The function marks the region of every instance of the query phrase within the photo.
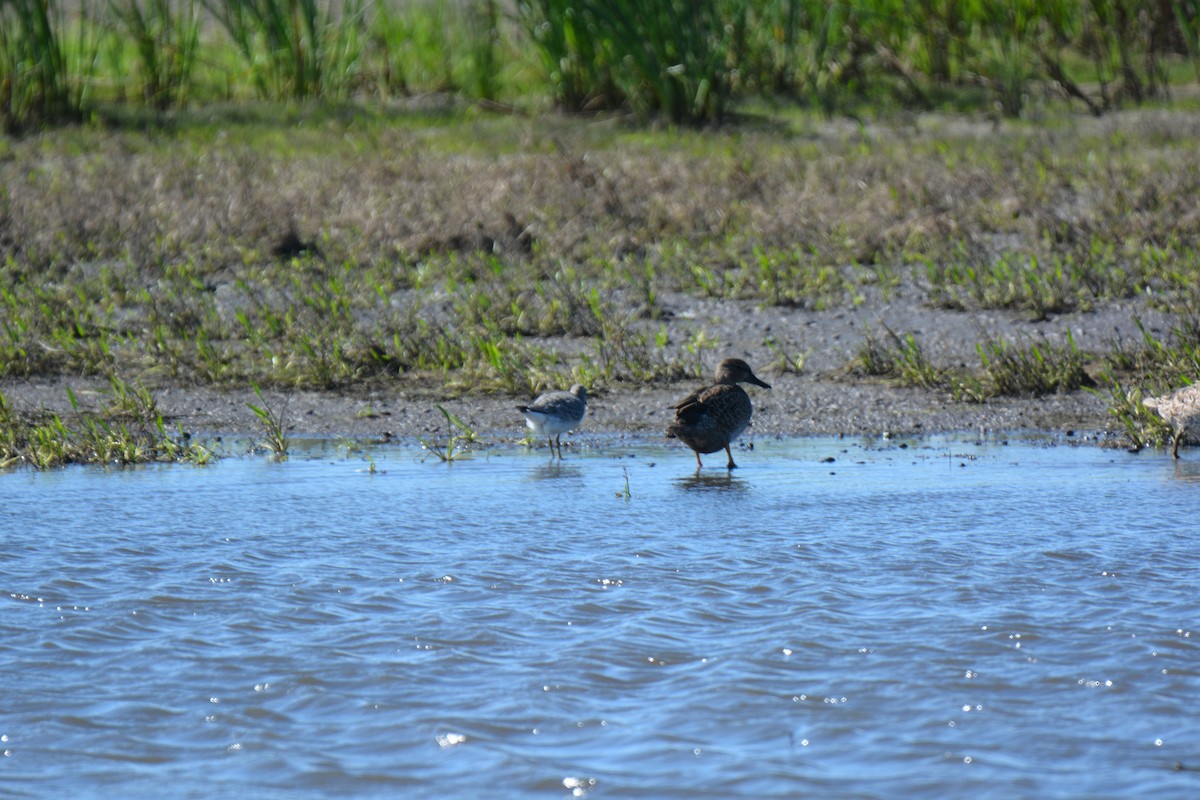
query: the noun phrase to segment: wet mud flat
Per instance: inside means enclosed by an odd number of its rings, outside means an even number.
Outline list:
[[[857,374],[852,364],[865,332],[882,328],[919,333],[939,363],[968,363],[976,359],[975,344],[981,335],[1059,341],[1070,335],[1081,349],[1138,334],[1131,321],[1135,315],[1151,330],[1168,330],[1173,318],[1144,304],[1121,303],[1038,322],[1018,313],[968,313],[928,308],[900,297],[871,307],[826,311],[767,308],[744,302],[703,300],[675,294],[667,303],[678,310],[671,324],[677,329],[701,329],[725,344],[705,359],[707,366],[726,354],[746,358],[773,388],[749,388],[756,409],[752,425],[742,438],[821,435],[931,434],[953,431],[1053,431],[1111,443],[1121,436],[1109,408],[1107,393],[1093,387],[1043,396],[992,397],[982,402],[959,402],[944,390],[905,386]],[[503,394],[460,396],[429,376],[403,375],[335,390],[264,389],[264,398],[283,413],[290,434],[357,438],[401,438],[451,433],[439,405],[480,433],[494,438],[525,436],[523,421],[515,406],[526,399]],[[673,404],[706,379],[688,378],[667,384],[591,386],[587,416],[581,430],[590,434],[660,435],[671,418]],[[153,393],[166,422],[198,436],[253,434],[261,424],[249,406],[259,402],[251,387],[218,388],[160,382]],[[109,384],[101,378],[44,376],[0,381],[0,390],[18,410],[72,413],[68,388],[82,408],[102,408]],[[766,336],[786,340],[804,355],[803,370],[782,372],[770,366],[771,352],[761,343]],[[566,350],[579,343],[565,339],[556,344]]]

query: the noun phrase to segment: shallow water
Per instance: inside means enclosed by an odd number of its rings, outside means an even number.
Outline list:
[[[632,443],[571,450],[562,464],[547,462],[546,450],[500,449],[449,465],[419,459],[413,448],[393,445],[371,451],[379,472],[331,444],[281,463],[252,456],[206,466],[0,474],[0,797],[701,797],[1193,797],[1200,793],[1200,561],[1197,557],[1200,462],[1152,453],[951,438],[898,442],[819,439],[758,443],[732,475],[714,465],[697,475],[687,450]]]

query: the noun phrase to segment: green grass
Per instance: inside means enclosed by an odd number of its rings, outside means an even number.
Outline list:
[[[1177,4],[1161,3],[1145,10],[1124,0],[1116,3],[900,4],[886,0],[840,2],[745,0],[579,0],[522,0],[511,7],[496,0],[422,1],[360,0],[337,4],[306,0],[117,0],[103,5],[54,0],[13,0],[0,6],[0,125],[13,132],[103,116],[120,117],[123,108],[142,106],[160,115],[198,104],[255,98],[277,101],[386,99],[446,92],[491,109],[540,109],[548,103],[568,112],[620,111],[687,125],[721,122],[740,106],[764,102],[856,115],[864,108],[998,109],[1009,117],[1040,113],[1046,94],[1056,93],[1095,113],[1165,98],[1172,81],[1193,79],[1200,54],[1200,17]]]
[[[274,405],[268,404],[259,386],[254,386],[254,392],[260,404],[246,404],[258,420],[262,431],[262,437],[258,445],[264,448],[276,459],[286,459],[290,449],[290,441],[287,435],[288,424],[286,412],[289,398],[285,398],[282,403]]]
[[[1013,342],[1003,338],[990,338],[975,345],[980,364],[977,370],[940,367],[929,359],[917,337],[911,333],[901,335],[884,326],[884,335],[867,332],[851,363],[851,369],[871,377],[888,379],[898,385],[945,391],[958,401],[983,402],[994,397],[1038,397],[1058,393],[1069,393],[1095,384],[1084,367],[1085,359],[1068,331],[1064,345],[1055,345],[1045,341]]]
[[[992,339],[977,345],[983,371],[983,381],[992,395],[1037,397],[1058,393],[1069,393],[1093,382],[1084,368],[1084,359],[1068,330],[1064,345],[1055,345],[1045,341],[1031,341],[1017,344],[1001,339]]]
[[[201,18],[196,0],[177,2],[170,0],[113,0],[109,8],[116,37],[108,49],[109,65],[115,75],[122,76],[128,73],[140,84],[142,100],[149,106],[162,111],[183,105],[187,100],[195,74],[200,43]],[[135,57],[130,65],[126,62],[131,52]]]
[[[930,388],[941,388],[945,382],[945,373],[931,362],[913,332],[901,335],[884,326],[884,335],[877,335],[869,330],[855,356],[853,367],[868,376],[888,378],[903,386]]]
[[[0,6],[0,130],[19,132],[45,122],[75,122],[82,119],[91,102],[91,91],[98,67],[98,57],[103,33],[98,24],[97,13],[85,4],[74,20],[58,3],[44,0],[12,0]]]
[[[156,462],[207,464],[216,458],[215,451],[197,442],[181,430],[168,431],[154,399],[143,387],[132,387],[115,377],[107,409],[91,411],[81,409],[75,396],[68,390],[71,413],[63,416],[39,411],[23,413],[14,409],[5,396],[0,393],[0,470],[26,466],[38,469],[53,469],[71,464],[126,465]]]
[[[479,436],[467,423],[440,405],[434,405],[444,417],[448,426],[451,430],[445,444],[441,444],[436,440],[417,437],[424,450],[432,455],[439,461],[443,463],[449,463],[469,457],[469,446],[480,442]]]
[[[250,68],[249,75],[260,96],[266,98],[289,97],[295,99],[324,96],[341,97],[357,79],[364,53],[366,8],[362,0],[352,0],[336,7],[310,0],[203,0],[204,6],[218,22]]]

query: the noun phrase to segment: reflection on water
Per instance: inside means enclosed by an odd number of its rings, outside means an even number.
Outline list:
[[[576,462],[566,462],[555,459],[547,463],[543,463],[530,469],[527,474],[529,480],[536,481],[571,479],[583,479],[583,470],[580,464]]]
[[[374,474],[344,447],[297,453],[286,462],[233,457],[206,468],[77,469],[0,475],[0,698],[0,795],[19,797],[106,796],[401,797],[895,797],[1196,796],[1200,643],[1195,520],[1200,510],[1200,460],[1013,441],[1006,444],[950,439],[904,441],[821,439],[759,443],[735,471],[696,468],[688,452],[655,446],[585,449],[558,463],[518,448],[499,448],[450,465],[421,460],[401,443],[370,448]]]
[[[1200,461],[1179,459],[1174,461],[1174,477],[1179,480],[1195,483],[1200,483]]]
[[[732,471],[714,471],[706,472],[698,469],[694,474],[674,478],[673,482],[678,488],[686,490],[705,490],[734,491],[745,492],[750,486],[746,480],[735,476]]]

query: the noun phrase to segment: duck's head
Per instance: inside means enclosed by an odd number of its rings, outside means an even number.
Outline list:
[[[770,385],[756,377],[749,366],[744,360],[736,358],[728,358],[723,360],[718,364],[716,372],[716,383],[721,384],[734,384],[745,382],[769,389]]]

